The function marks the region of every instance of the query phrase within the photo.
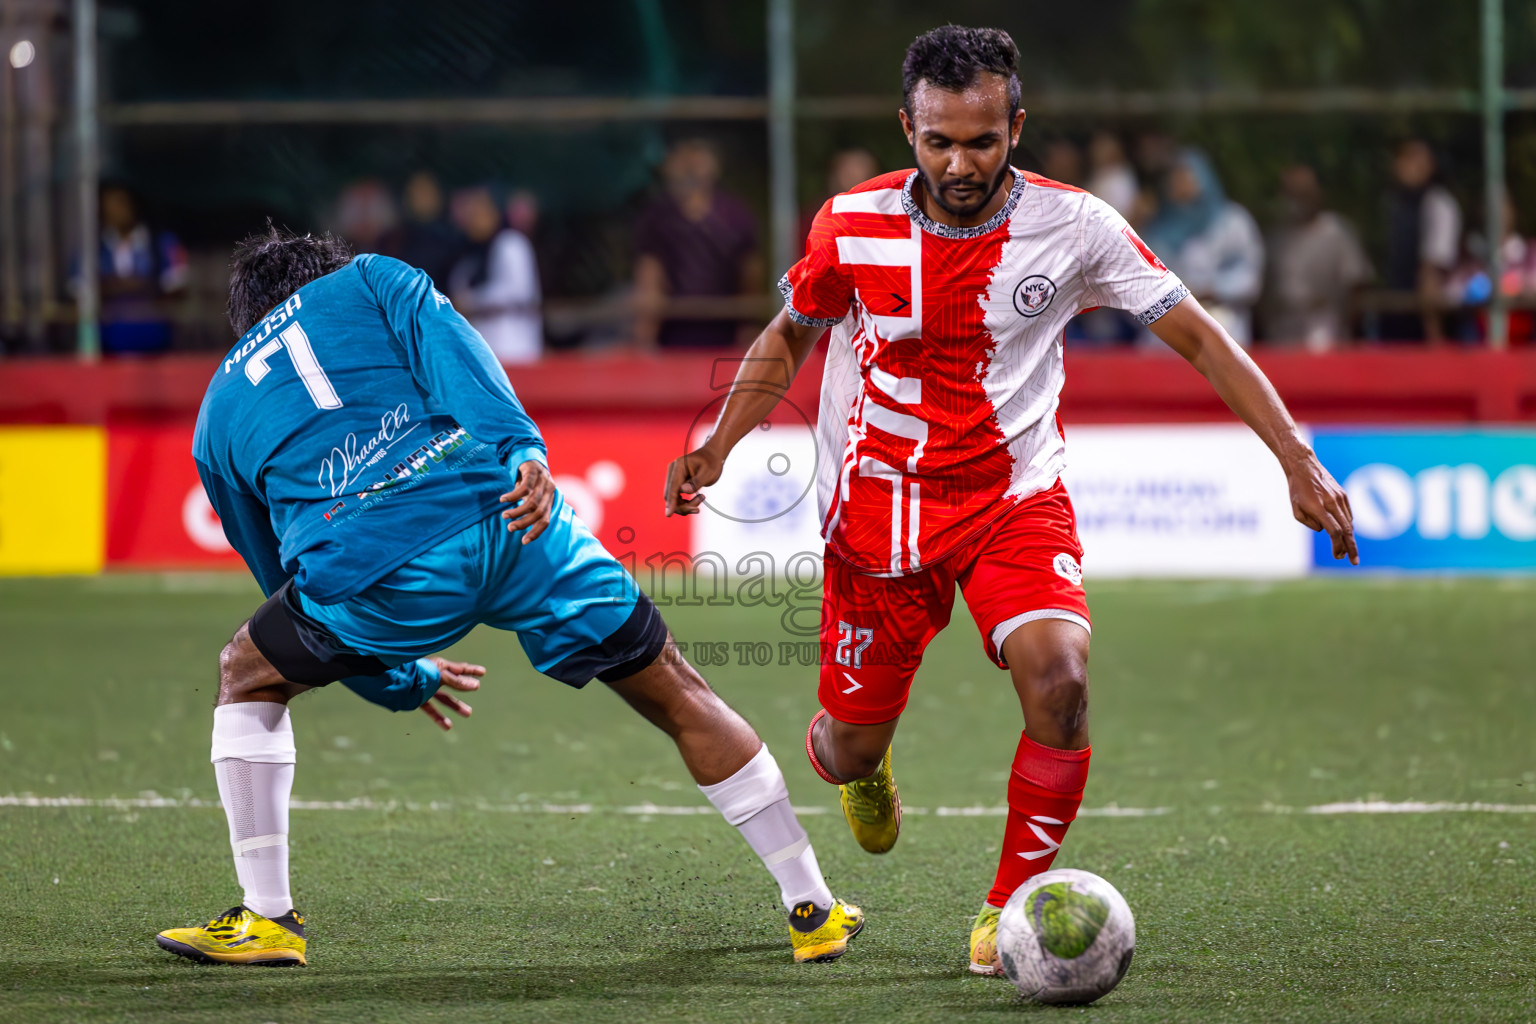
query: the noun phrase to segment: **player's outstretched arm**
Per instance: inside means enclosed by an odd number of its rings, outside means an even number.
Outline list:
[[[1275,389],[1260,369],[1193,297],[1187,297],[1150,325],[1153,332],[1205,376],[1225,403],[1258,434],[1279,460],[1287,476],[1294,517],[1314,531],[1326,531],[1332,539],[1333,557],[1359,564],[1348,497],[1305,442]]]
[[[443,729],[451,729],[451,721],[431,703],[435,701],[462,717],[470,717],[473,708],[446,690],[468,692],[478,690],[486,669],[482,666],[451,661],[437,655],[405,663],[378,675],[366,675],[343,678],[340,683],[365,699],[393,711],[421,710]]]
[[[664,491],[665,515],[695,515],[704,500],[700,490],[719,479],[726,457],[742,437],[758,426],[785,395],[793,379],[826,328],[801,325],[790,318],[786,310],[779,312],[749,348],[732,388],[709,439],[701,447],[673,461],[669,467]]]

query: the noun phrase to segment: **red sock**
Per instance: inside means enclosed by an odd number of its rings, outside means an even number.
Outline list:
[[[1049,869],[1071,823],[1076,817],[1082,798],[1088,773],[1091,748],[1064,750],[1042,746],[1022,734],[1011,771],[1007,799],[1009,808],[997,876],[986,902],[1001,908],[1013,892],[1033,876]]]

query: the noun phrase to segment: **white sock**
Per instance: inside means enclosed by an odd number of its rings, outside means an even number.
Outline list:
[[[786,911],[808,900],[824,910],[832,905],[833,897],[820,871],[816,856],[805,831],[791,808],[784,776],[764,744],[754,757],[729,778],[718,784],[698,787],[730,824],[736,827],[779,884]]]
[[[238,881],[244,890],[243,905],[261,916],[276,918],[292,910],[288,866],[288,815],[296,752],[287,705],[267,702],[246,702],[215,707],[211,756],[227,820]]]

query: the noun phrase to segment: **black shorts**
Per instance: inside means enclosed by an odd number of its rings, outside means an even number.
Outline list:
[[[378,676],[389,668],[376,657],[355,651],[343,644],[324,626],[305,613],[299,603],[297,590],[290,579],[258,608],[249,621],[249,634],[254,645],[274,668],[288,681],[313,686],[322,686],[353,675]]]
[[[302,609],[291,579],[258,608],[249,621],[249,634],[254,645],[286,681],[318,687],[353,676],[378,676],[390,668],[376,657],[348,647]],[[654,662],[666,646],[668,632],[664,620],[648,595],[638,593],[635,607],[622,626],[604,640],[569,656],[547,670],[547,675],[578,689],[594,678],[609,684],[636,674]]]

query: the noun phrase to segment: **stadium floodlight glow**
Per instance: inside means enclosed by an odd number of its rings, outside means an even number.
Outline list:
[[[36,53],[34,44],[29,40],[24,39],[14,43],[9,52],[9,62],[13,68],[20,69],[29,66],[33,61]]]

